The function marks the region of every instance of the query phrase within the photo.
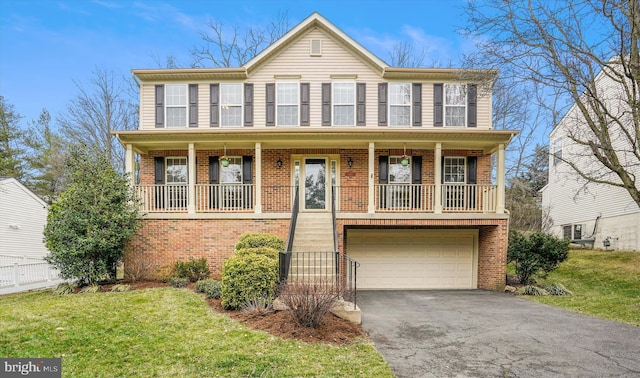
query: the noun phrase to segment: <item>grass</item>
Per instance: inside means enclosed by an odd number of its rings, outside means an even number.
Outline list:
[[[559,296],[527,297],[528,299],[578,312],[625,323],[640,326],[640,253],[634,252],[613,252],[589,250],[571,250],[568,259],[564,262],[544,280],[539,280],[538,286],[543,286],[556,282],[560,282],[573,292],[573,296]]]
[[[0,357],[62,357],[63,376],[84,377],[216,377],[359,376],[392,377],[393,373],[372,345],[364,339],[355,345],[338,347],[281,339],[260,331],[254,331],[224,315],[213,312],[207,305],[202,296],[184,289],[162,288],[116,293],[87,293],[54,297],[49,291],[0,296]]]

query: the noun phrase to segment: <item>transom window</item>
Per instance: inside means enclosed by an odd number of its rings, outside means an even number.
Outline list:
[[[410,126],[411,122],[411,83],[389,83],[389,118],[390,126]]]
[[[229,163],[227,166],[221,165],[220,174],[220,182],[223,184],[240,184],[243,182],[242,177],[242,157],[227,157]]]
[[[224,83],[220,85],[220,122],[221,126],[233,127],[242,126],[243,84],[241,83]]]
[[[165,87],[165,101],[166,105],[165,109],[166,115],[166,123],[167,127],[187,127],[187,85],[183,84],[167,84]]]
[[[166,178],[165,182],[168,184],[187,184],[188,177],[187,158],[185,157],[166,157]]]
[[[445,126],[466,126],[466,106],[467,102],[466,97],[466,89],[465,85],[459,84],[445,84],[444,87],[445,96],[444,94],[445,122]]]
[[[333,125],[340,126],[351,126],[355,125],[355,83],[333,83]]]
[[[444,157],[444,184],[465,184],[465,177],[466,159],[463,157]]]
[[[276,117],[278,126],[295,126],[299,125],[299,83],[276,83],[276,111],[277,115]]]

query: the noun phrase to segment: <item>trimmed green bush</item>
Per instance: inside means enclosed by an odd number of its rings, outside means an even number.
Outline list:
[[[285,242],[280,238],[275,235],[267,233],[249,233],[241,236],[235,248],[237,250],[248,248],[269,247],[274,249],[279,252],[284,251],[285,247]]]
[[[544,289],[536,286],[531,285],[527,285],[519,289],[517,293],[521,295],[538,296],[545,296],[550,294]]]
[[[557,296],[563,296],[567,295],[572,296],[573,294],[571,291],[566,288],[563,284],[559,283],[554,283],[544,288],[550,295]]]
[[[204,293],[207,298],[214,299],[219,299],[221,295],[221,282],[216,280],[210,279],[200,280],[196,282],[194,290],[199,293]]]
[[[210,275],[210,270],[207,264],[206,258],[196,259],[191,258],[186,262],[180,261],[176,261],[172,267],[171,276],[181,278],[187,278],[191,282],[195,282],[199,280],[207,279]]]
[[[249,301],[261,298],[273,298],[278,278],[278,261],[263,255],[249,254],[242,256],[234,256],[225,262],[222,274],[222,282],[221,303],[224,308],[229,309],[239,309]]]
[[[534,282],[534,277],[539,275],[543,277],[556,268],[559,264],[567,259],[569,248],[569,240],[565,239],[560,239],[550,235],[539,232],[527,234],[513,230],[509,234],[509,242],[507,260],[508,263],[514,262],[516,274],[522,284],[528,284]]]
[[[169,282],[171,286],[177,288],[181,288],[186,287],[189,283],[190,282],[188,278],[180,277],[171,277]]]
[[[235,256],[242,256],[254,254],[259,255],[263,255],[273,259],[277,261],[279,257],[279,253],[276,249],[269,247],[264,246],[260,247],[248,248],[243,248],[235,251]]]

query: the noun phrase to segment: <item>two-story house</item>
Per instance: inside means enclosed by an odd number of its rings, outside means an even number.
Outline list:
[[[332,226],[335,217],[338,251],[358,261],[357,284],[361,289],[504,288],[508,219],[504,206],[505,147],[516,132],[492,129],[491,85],[461,79],[472,77],[492,78],[497,72],[454,69],[392,68],[315,12],[246,64],[235,68],[175,69],[133,69],[140,91],[140,129],[115,133],[126,149],[127,170],[133,172],[136,153],[140,156],[139,183],[132,183],[144,201],[145,222],[124,261],[148,261],[160,266],[191,257],[207,257],[213,271],[219,273],[223,262],[232,255],[239,236],[247,232],[271,232],[287,240],[294,210],[298,210],[294,250],[334,250]],[[496,154],[496,183],[492,182],[492,154]]]

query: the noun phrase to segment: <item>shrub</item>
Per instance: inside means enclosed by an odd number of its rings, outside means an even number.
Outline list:
[[[270,247],[262,246],[264,247],[244,248],[236,250],[235,255],[238,256],[243,256],[252,254],[263,255],[273,259],[277,261],[279,257],[279,252],[275,249]]]
[[[75,286],[76,285],[66,282],[62,282],[55,287],[52,292],[53,295],[64,295],[73,293]]]
[[[181,288],[186,287],[189,283],[190,282],[188,278],[180,277],[171,277],[169,281],[171,286],[177,288]]]
[[[247,301],[259,298],[273,298],[274,292],[278,278],[278,262],[263,255],[250,254],[243,256],[235,256],[227,260],[224,264],[222,275],[222,280],[221,303],[224,308],[229,309],[240,309]]]
[[[131,285],[123,284],[116,284],[118,285],[114,285],[111,290],[113,292],[125,292],[130,290],[131,289]]]
[[[152,274],[155,269],[155,265],[150,261],[144,259],[138,258],[124,264],[124,270],[125,278],[131,282],[141,281],[148,280],[152,278],[153,274]]]
[[[214,299],[219,299],[221,295],[221,282],[216,280],[208,279],[200,280],[196,282],[194,289],[196,292],[205,294],[207,298]]]
[[[572,297],[573,293],[560,283],[554,283],[544,288],[550,295],[557,296],[563,296],[568,295]]]
[[[248,248],[269,247],[274,249],[278,252],[285,250],[285,242],[280,238],[275,235],[267,233],[249,233],[241,236],[235,248],[237,250]]]
[[[289,283],[282,286],[279,298],[282,302],[287,305],[290,310],[295,321],[299,326],[315,328],[319,327],[322,318],[327,314],[340,298],[342,294],[341,290],[336,286],[330,283],[319,282],[313,283]]]
[[[522,295],[539,296],[545,296],[550,294],[544,289],[536,286],[530,285],[528,285],[523,287],[518,290],[518,294]]]
[[[270,298],[261,297],[263,298],[259,298],[248,300],[242,307],[242,311],[248,314],[255,316],[264,316],[274,312],[274,309],[272,305],[273,300]]]
[[[516,274],[522,284],[527,284],[531,283],[534,277],[538,275],[543,277],[554,269],[568,257],[569,245],[569,240],[556,238],[556,237],[539,232],[531,233],[528,236],[518,231],[513,230],[509,232],[508,262],[514,262]]]
[[[206,258],[196,259],[190,258],[188,262],[176,261],[172,268],[171,275],[172,277],[185,278],[192,282],[197,282],[195,281],[206,279],[210,276],[210,271],[208,267]]]

